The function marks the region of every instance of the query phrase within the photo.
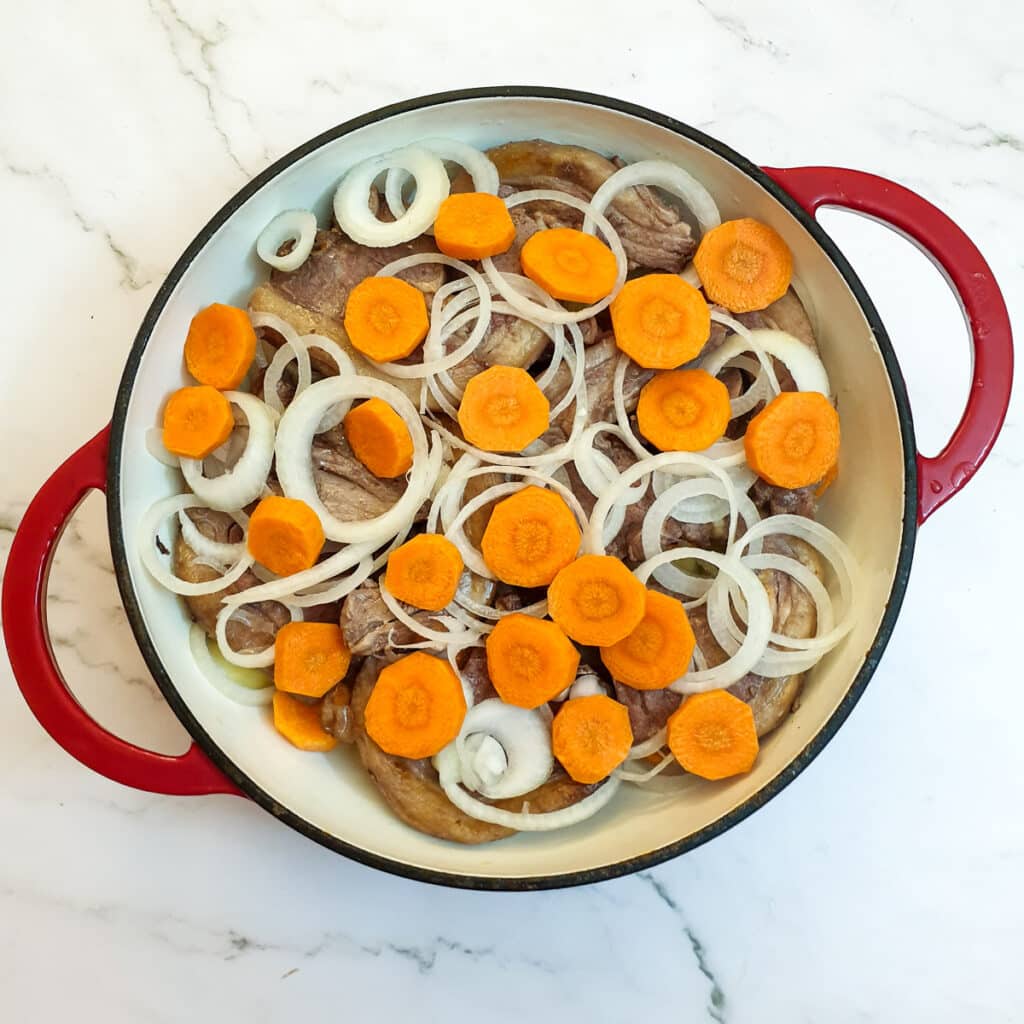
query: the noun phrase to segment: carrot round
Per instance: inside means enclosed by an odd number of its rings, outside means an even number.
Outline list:
[[[424,533],[415,537],[393,551],[388,558],[385,579],[386,589],[400,601],[418,608],[431,611],[440,611],[454,599],[464,567],[463,560],[458,548],[444,536]]]
[[[650,274],[627,281],[611,304],[610,311],[617,347],[642,367],[652,369],[673,369],[697,356],[710,337],[710,309],[705,299],[696,288],[672,274]]]
[[[375,277],[364,278],[349,294],[344,315],[344,327],[353,346],[365,355],[378,362],[389,362],[409,356],[425,337],[429,327],[426,303],[423,292],[397,277]]]
[[[703,451],[723,436],[731,418],[730,396],[726,385],[703,369],[690,369],[660,372],[642,388],[637,405],[637,423],[640,433],[660,450]]]
[[[792,276],[792,254],[786,243],[773,228],[750,217],[725,222],[704,235],[694,257],[694,265],[706,295],[712,301],[734,312],[747,312],[763,309],[783,296],[789,288]]]
[[[615,680],[640,690],[663,689],[686,673],[697,641],[680,600],[653,590],[647,590],[644,616],[635,628],[622,640],[600,650],[600,658]]]
[[[226,441],[235,427],[230,402],[221,392],[208,385],[182,387],[172,394],[166,404],[163,417],[163,442],[168,451],[176,455],[197,459],[204,458]]]
[[[321,698],[344,677],[350,665],[351,656],[339,626],[332,623],[298,621],[287,623],[278,630],[275,639],[274,684],[280,690],[315,698]]]
[[[581,533],[575,517],[563,499],[557,493],[535,486],[528,486],[495,505],[481,541],[481,549],[485,563],[499,580],[512,585],[524,587],[548,586],[557,573],[574,559],[580,545]]]
[[[609,776],[628,756],[633,740],[628,711],[624,705],[604,695],[593,695],[567,700],[555,716],[552,727],[552,748],[554,755],[574,781],[585,784],[597,783]]]
[[[776,397],[749,422],[744,439],[746,457],[749,467],[770,484],[789,489],[804,487],[822,481],[837,460],[840,446],[840,422],[836,410],[825,396],[818,392],[784,392]]]
[[[534,709],[548,702],[573,683],[580,660],[579,651],[555,622],[520,613],[512,613],[500,619],[485,640],[488,674],[501,699],[507,703],[528,709]]]
[[[276,690],[273,695],[273,720],[277,731],[296,747],[305,751],[324,752],[329,751],[337,745],[337,739],[325,731],[322,725],[320,703],[308,703],[282,690]]]
[[[612,645],[625,638],[643,619],[646,605],[647,589],[618,558],[605,555],[584,555],[558,572],[548,590],[549,615],[577,643],[602,647]]]
[[[385,753],[415,759],[433,756],[457,736],[466,712],[466,703],[460,680],[447,662],[422,652],[416,652],[402,658],[381,670],[366,706],[364,719],[367,734]]]
[[[434,224],[434,236],[438,249],[446,255],[465,260],[476,260],[506,252],[517,237],[515,225],[504,202],[496,195],[474,192],[452,194],[442,202]]]
[[[594,236],[572,228],[553,228],[535,232],[522,247],[520,261],[524,274],[555,298],[566,301],[591,304],[608,295],[614,287],[617,275],[616,259],[610,248]]]
[[[392,478],[404,475],[412,467],[413,443],[408,427],[402,418],[387,402],[378,398],[370,398],[349,411],[344,418],[343,426],[347,440],[357,459],[376,476],[382,478]]]
[[[836,480],[838,477],[838,461],[836,461],[829,469],[818,485],[815,491],[815,498],[821,498]]]
[[[550,408],[548,400],[533,378],[522,368],[497,365],[470,379],[465,389],[458,413],[459,425],[466,440],[478,447],[493,452],[520,452],[548,429]]]
[[[753,712],[750,706],[724,689],[689,695],[667,721],[667,742],[670,750],[684,769],[692,774],[711,780],[718,780],[749,771],[755,762],[759,748]]]
[[[247,542],[249,552],[257,561],[278,575],[288,575],[310,568],[319,556],[325,537],[319,516],[302,500],[270,495],[261,500],[250,518]]]
[[[223,390],[235,389],[241,383],[254,359],[257,341],[255,331],[246,312],[236,307],[215,303],[196,314],[191,321],[184,348],[186,366],[190,374],[199,382]]]

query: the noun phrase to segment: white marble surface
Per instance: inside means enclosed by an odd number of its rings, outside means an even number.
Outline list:
[[[0,662],[0,1018],[11,1021],[268,1021],[323,1018],[422,1021],[547,1019],[618,1022],[639,1019],[742,1022],[1016,1021],[1024,1011],[1023,691],[1018,657],[1020,541],[1024,415],[1018,400],[992,459],[967,490],[923,529],[904,611],[882,666],[852,718],[816,764],[760,814],[693,854],[641,876],[563,894],[487,895],[432,889],[355,866],[290,832],[256,807],[232,798],[175,799],[137,794],[91,774],[60,751],[37,727]],[[623,96],[700,126],[765,164],[838,163],[880,172],[916,188],[955,216],[989,257],[1016,317],[1024,310],[1024,263],[1016,237],[1024,217],[1024,20],[1012,0],[868,0],[803,9],[780,0],[635,0],[610,14],[591,0],[495,5],[197,0],[8,3],[0,36],[0,217],[5,236],[0,420],[6,444],[0,552],[32,494],[59,460],[106,421],[129,340],[164,273],[209,215],[251,175],[312,134],[371,107],[442,88],[509,82],[565,85]],[[49,613],[61,663],[85,705],[120,734],[172,753],[185,749],[185,735],[152,686],[118,605],[100,500],[93,496],[64,535],[52,581]],[[882,228],[834,213],[824,218],[874,294],[903,359],[925,449],[940,447],[967,391],[968,358],[957,307],[925,260]]]

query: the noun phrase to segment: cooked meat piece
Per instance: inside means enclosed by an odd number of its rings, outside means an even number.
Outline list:
[[[490,698],[497,697],[497,693],[490,679],[487,667],[486,653],[484,649],[477,647],[465,652],[459,659],[460,672],[463,679],[468,684],[473,696],[473,705]]]
[[[366,581],[348,595],[343,602],[339,620],[346,644],[354,656],[380,656],[394,651],[395,646],[418,642],[424,639],[396,620],[381,598],[378,583],[372,579]],[[432,628],[439,628],[429,612],[412,612],[416,620]]]
[[[349,743],[354,742],[355,736],[351,711],[351,692],[349,686],[343,682],[338,684],[324,696],[321,706],[321,723],[325,731],[332,735],[342,742]]]
[[[607,210],[607,217],[621,238],[631,268],[658,269],[676,273],[681,272],[697,247],[690,228],[675,207],[668,205],[646,186],[640,186],[622,191]],[[589,200],[597,190],[621,165],[583,147],[560,145],[540,140],[507,143],[488,152],[497,167],[503,185],[517,192],[532,189],[555,189]],[[511,210],[517,226],[517,238],[512,250],[495,261],[504,269],[518,269],[518,250],[536,230],[558,226],[581,227],[583,214],[562,204],[538,202]]]
[[[638,690],[615,681],[614,685],[616,699],[627,707],[635,745],[648,739],[664,727],[668,719],[682,701],[682,697],[670,689],[652,690]]]
[[[302,267],[290,273],[273,270],[270,280],[256,287],[249,299],[249,310],[274,314],[287,321],[301,334],[316,333],[332,339],[349,355],[360,374],[386,380],[403,390],[414,402],[418,401],[420,381],[389,377],[374,369],[373,365],[351,346],[343,327],[343,317],[348,295],[354,286],[393,260],[412,253],[434,250],[433,240],[425,236],[400,246],[377,248],[362,246],[353,242],[336,229],[318,232],[313,251]],[[436,263],[409,269],[399,275],[423,291],[428,302],[444,280],[444,268]],[[335,365],[314,348],[310,355],[316,369],[326,375],[334,375]],[[271,344],[280,344],[280,340],[272,330],[263,333]]]
[[[520,591],[516,589],[510,589],[496,596],[494,604],[495,609],[504,613],[509,613],[519,611],[527,605]]]
[[[782,514],[794,514],[814,519],[816,509],[815,485],[796,489],[789,489],[778,487],[758,478],[752,486],[749,493],[752,500],[762,516]]]
[[[802,303],[791,287],[782,297],[762,311],[761,315],[768,325],[791,334],[816,351],[818,348],[815,335],[808,315]]]
[[[385,754],[365,732],[364,711],[382,662],[376,659],[367,659],[356,677],[351,706],[354,719],[355,740],[362,762],[388,804],[399,817],[413,828],[439,838],[469,844],[488,842],[514,834],[513,830],[479,821],[464,814],[449,801],[441,789],[430,760],[410,760]],[[518,812],[527,802],[531,812],[542,813],[562,809],[577,802],[596,789],[596,785],[582,785],[574,782],[558,769],[546,783],[522,797],[494,802],[497,807]]]

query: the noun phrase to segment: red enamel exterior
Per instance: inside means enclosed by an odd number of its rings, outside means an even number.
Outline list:
[[[167,756],[135,746],[104,729],[88,715],[69,690],[54,659],[48,633],[46,611],[47,582],[53,553],[67,523],[90,489],[105,490],[109,436],[109,425],[70,457],[44,484],[24,514],[11,548],[4,577],[2,608],[4,637],[15,678],[32,712],[51,737],[77,760],[106,777],[136,789],[172,795],[222,793],[242,795],[194,743],[183,756]]]
[[[26,701],[45,730],[73,757],[110,779],[141,790],[180,795],[219,793],[245,795],[194,745],[179,758],[148,751],[118,738],[94,721],[71,694],[53,658],[46,622],[47,577],[55,547],[68,520],[90,489],[106,490],[109,426],[70,457],[43,486],[26,511],[11,548],[4,580],[2,603],[3,629],[12,668]],[[919,523],[964,486],[991,450],[1006,414],[1012,379],[1012,337],[1007,310],[987,263],[967,236],[944,214],[913,192],[877,176],[839,168],[811,167],[787,169],[765,168],[765,172],[812,215],[822,204],[839,206],[871,216],[900,231],[920,245],[945,272],[964,309],[970,329],[974,353],[973,385],[964,414],[945,449],[935,458],[917,457],[919,473],[918,519]]]
[[[1001,430],[1010,400],[1013,372],[1012,332],[1007,308],[988,264],[972,241],[952,220],[921,196],[885,178],[859,171],[833,167],[763,168],[765,172],[812,215],[822,206],[837,206],[869,216],[898,231],[916,243],[944,273],[964,309],[972,343],[973,377],[966,408],[946,447],[935,457],[918,456],[918,523],[922,523],[940,506],[961,489],[983,463]]]

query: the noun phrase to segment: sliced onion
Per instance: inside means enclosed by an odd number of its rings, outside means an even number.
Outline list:
[[[643,785],[659,775],[663,770],[675,762],[675,756],[670,752],[663,755],[661,760],[654,766],[644,771],[637,771],[627,766],[621,766],[614,771],[615,776],[623,781],[639,785]]]
[[[282,345],[278,347],[265,372],[263,384],[263,399],[266,404],[280,414],[285,408],[278,392],[278,386],[287,365],[294,360],[297,365],[297,379],[296,396],[304,390],[312,383],[312,370],[308,350],[293,329],[284,338]]]
[[[781,390],[772,362],[765,350],[753,336],[753,332],[727,313],[712,307],[710,314],[712,320],[728,328],[747,342],[745,350],[755,354],[762,366],[766,380],[771,389],[772,395],[778,395]]]
[[[190,493],[170,497],[157,502],[148,509],[139,522],[138,537],[138,548],[141,560],[152,577],[167,590],[183,596],[198,596],[216,593],[238,580],[253,563],[253,558],[243,546],[241,556],[235,564],[221,576],[207,582],[188,582],[177,577],[159,559],[155,543],[158,527],[166,519],[190,508],[210,508],[205,502]],[[243,528],[247,522],[243,514],[232,513]]]
[[[410,146],[367,159],[349,170],[338,186],[333,201],[334,214],[339,226],[356,243],[374,247],[386,247],[409,241],[422,234],[433,223],[440,205],[450,192],[450,183],[444,164],[436,155],[421,147]],[[369,208],[370,189],[379,175],[393,167],[399,167],[409,172],[416,181],[416,196],[403,216],[390,223],[379,220]]]
[[[439,613],[431,616],[432,621],[436,621],[446,626],[452,625],[444,631],[434,629],[420,622],[402,608],[401,604],[388,590],[383,580],[379,580],[380,596],[392,615],[412,632],[442,647],[452,643],[464,646],[469,642],[479,638],[479,634],[467,629],[455,619],[447,619]]]
[[[706,233],[722,223],[718,207],[710,193],[697,179],[677,165],[665,160],[645,160],[624,166],[609,177],[594,194],[592,204],[597,212],[604,213],[617,195],[626,189],[640,185],[658,187],[681,200],[696,219],[702,233]],[[584,223],[584,231],[594,234],[593,225],[588,218]]]
[[[281,271],[290,272],[297,270],[306,260],[312,251],[317,231],[317,222],[315,216],[308,210],[296,209],[282,212],[272,219],[258,236],[256,245],[257,253],[264,262]],[[292,249],[285,255],[278,255],[279,248],[289,240],[295,241]]]
[[[268,405],[252,395],[237,391],[224,392],[226,398],[241,409],[247,419],[248,437],[244,451],[235,464],[221,475],[211,479],[203,475],[203,464],[200,460],[181,458],[182,473],[192,491],[207,507],[229,512],[246,506],[260,497],[267,480],[274,457],[276,414]]]
[[[498,170],[492,161],[481,151],[459,140],[443,138],[432,138],[417,141],[416,145],[433,153],[442,160],[456,163],[468,172],[473,182],[475,192],[497,194],[500,182]],[[385,198],[392,214],[396,219],[405,215],[406,207],[403,198],[403,190],[410,177],[409,173],[400,167],[392,167],[387,174],[385,185]]]
[[[341,600],[354,590],[371,575],[374,568],[373,560],[368,555],[357,563],[348,576],[325,587],[307,594],[294,593],[283,597],[286,602],[300,608],[313,607]]]
[[[557,811],[537,814],[507,811],[482,802],[462,788],[459,756],[453,742],[447,746],[435,757],[434,762],[439,774],[441,786],[449,800],[462,811],[474,819],[520,831],[549,831],[573,825],[590,818],[608,804],[618,790],[619,782],[613,775],[595,791],[577,803]]]
[[[599,677],[593,673],[585,673],[578,676],[568,689],[568,698],[573,699],[590,696],[607,695],[607,689]]]
[[[697,273],[695,265],[691,261],[679,275],[685,282],[698,289],[702,289],[703,286]]]
[[[182,540],[198,557],[213,561],[220,568],[232,565],[246,555],[246,544],[244,540],[235,543],[214,541],[206,537],[187,514],[183,510],[178,513],[179,524]],[[243,511],[233,512],[233,517],[245,532],[248,526],[248,517]]]
[[[460,777],[465,785],[488,799],[505,799],[523,795],[544,784],[550,776],[554,762],[551,744],[550,716],[504,703],[499,698],[489,698],[468,709],[459,735],[454,742],[460,763]]]
[[[659,751],[667,744],[667,728],[663,727],[646,740],[632,747],[629,754],[629,760],[641,759]]]
[[[163,442],[163,430],[158,427],[152,427],[145,432],[145,446],[149,454],[161,464],[175,469],[180,468],[180,458],[167,450]]]
[[[691,559],[704,561],[716,566],[719,572],[712,586],[724,586],[726,578],[732,578],[739,586],[748,609],[748,628],[742,643],[733,655],[720,665],[713,668],[689,672],[670,686],[677,693],[692,693],[727,687],[737,682],[750,672],[766,650],[772,629],[772,616],[766,592],[757,576],[734,556],[692,547],[680,547],[659,554],[641,564],[635,571],[636,578],[645,583],[656,569],[672,561]],[[709,605],[709,624],[713,630]]]
[[[606,218],[589,203],[565,192],[553,190],[536,189],[513,194],[505,199],[506,206],[510,208],[534,201],[548,201],[562,203],[578,210],[591,219],[604,236],[616,259],[618,271],[615,283],[610,294],[591,306],[575,311],[556,310],[532,300],[515,288],[509,278],[499,271],[490,256],[482,259],[482,266],[489,280],[505,300],[521,312],[542,322],[561,323],[579,322],[593,316],[607,308],[624,283],[628,267],[624,249],[618,235]]]
[[[218,648],[223,658],[231,664],[245,668],[265,668],[273,665],[275,658],[275,643],[272,641],[267,648],[253,653],[238,652],[229,646],[227,635],[227,626],[229,621],[240,608],[239,604],[225,603],[217,617],[215,630]],[[302,620],[302,610],[288,605],[283,606],[289,611],[292,621]]]
[[[192,623],[189,634],[189,645],[197,666],[206,678],[220,693],[239,704],[250,706],[263,706],[270,703],[275,689],[269,677],[265,677],[265,684],[261,687],[249,686],[232,681],[223,667],[219,665],[209,648],[205,631],[196,623]]]
[[[702,368],[713,376],[717,376],[727,363],[746,352],[764,353],[779,360],[786,367],[800,391],[817,391],[828,397],[831,393],[827,372],[819,356],[807,345],[794,336],[782,330],[766,329],[744,330],[745,334],[729,339],[702,360]]]
[[[347,542],[375,542],[375,547],[412,521],[417,510],[429,493],[439,468],[441,449],[436,442],[429,454],[427,438],[416,409],[403,392],[393,385],[372,378],[359,376],[351,378],[327,378],[312,385],[293,401],[281,418],[275,449],[277,475],[285,495],[305,501],[320,517],[327,538]],[[375,397],[387,402],[404,421],[409,429],[413,444],[413,459],[406,490],[392,508],[379,516],[363,521],[341,521],[326,508],[317,491],[311,458],[312,439],[325,412],[341,401],[358,397]]]

